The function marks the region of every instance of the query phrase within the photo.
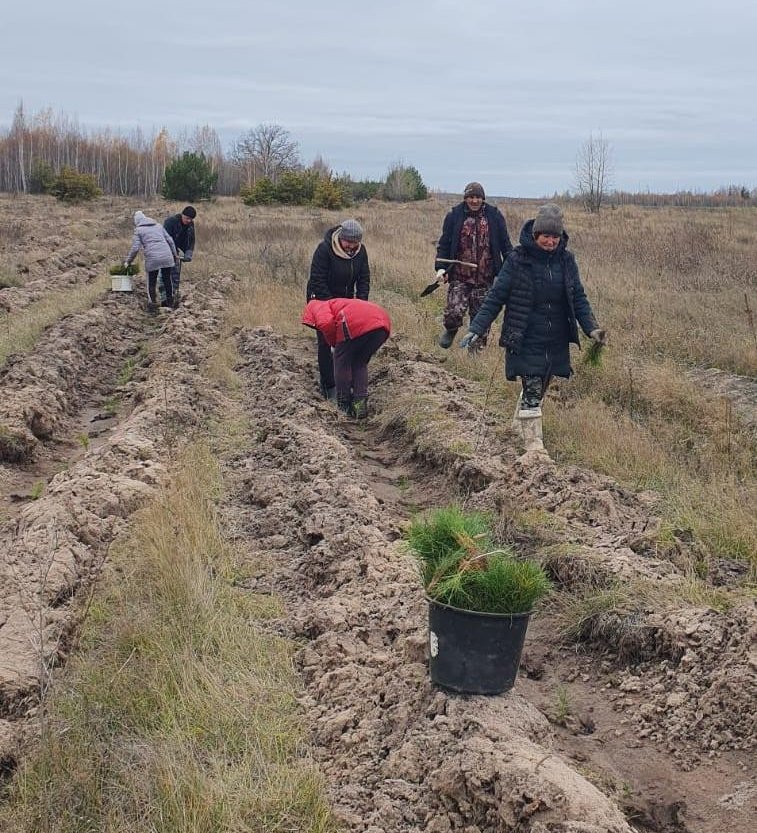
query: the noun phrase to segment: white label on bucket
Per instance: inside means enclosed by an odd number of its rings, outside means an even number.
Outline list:
[[[435,658],[438,654],[438,638],[436,634],[432,631],[430,631],[429,634],[430,652],[431,656]]]

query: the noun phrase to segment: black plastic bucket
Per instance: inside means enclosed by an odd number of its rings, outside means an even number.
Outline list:
[[[429,598],[429,631],[430,673],[433,683],[458,692],[481,694],[497,694],[511,689],[515,682],[530,615],[525,613],[511,615],[474,612],[447,606]]]

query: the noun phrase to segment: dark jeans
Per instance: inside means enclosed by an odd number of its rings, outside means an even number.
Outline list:
[[[180,261],[173,266],[171,273],[173,293],[177,294],[179,289],[180,279],[181,273],[182,261]]]
[[[166,298],[169,303],[173,301],[173,291],[171,277],[171,273],[172,267],[164,267],[159,270],[153,270],[148,272],[148,300],[153,303],[158,303],[157,296],[157,280],[159,272],[166,290]]]
[[[377,329],[356,338],[338,344],[334,351],[334,367],[338,401],[346,401],[364,399],[368,393],[368,364],[371,358],[388,338],[387,330]]]
[[[325,395],[328,388],[332,388],[335,386],[334,375],[334,363],[332,355],[331,348],[325,340],[321,333],[317,331],[318,364],[320,376],[320,382],[322,391]]]

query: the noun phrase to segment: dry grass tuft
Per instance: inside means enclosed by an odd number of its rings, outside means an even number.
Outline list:
[[[4,364],[10,354],[26,352],[32,349],[37,340],[45,329],[63,316],[81,311],[91,306],[96,297],[104,292],[110,285],[110,278],[101,278],[85,286],[69,289],[64,291],[51,293],[41,300],[11,315],[0,312],[0,367]]]

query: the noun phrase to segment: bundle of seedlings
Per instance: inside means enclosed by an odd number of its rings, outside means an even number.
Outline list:
[[[474,512],[464,512],[455,506],[438,510],[427,517],[414,520],[407,534],[407,545],[419,561],[422,580],[428,597],[439,603],[464,610],[507,615],[530,612],[537,601],[549,592],[551,585],[545,572],[537,563],[518,559],[511,548],[496,548],[492,540],[490,520],[485,514]]]
[[[590,367],[601,367],[604,344],[598,341],[592,339],[589,344],[584,353],[583,362]]]
[[[132,263],[126,266],[122,263],[113,264],[109,269],[109,274],[112,276],[133,276],[139,274],[140,270],[139,266],[136,263]]]

